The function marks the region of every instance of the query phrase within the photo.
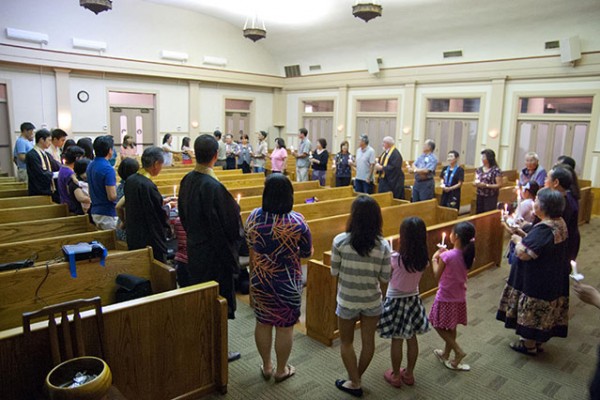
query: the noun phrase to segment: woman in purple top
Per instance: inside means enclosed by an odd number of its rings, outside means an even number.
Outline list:
[[[68,148],[62,156],[64,163],[60,168],[58,173],[57,186],[61,204],[67,204],[71,213],[77,213],[78,209],[78,205],[69,194],[68,187],[69,181],[73,180],[76,182],[77,180],[74,176],[74,172],[73,168],[76,161],[84,156],[85,152],[81,147],[74,145]]]
[[[498,166],[496,161],[495,152],[490,149],[484,149],[481,153],[482,166],[476,170],[476,177],[474,184],[477,193],[476,212],[477,214],[497,209],[499,189],[502,185],[502,172]]]
[[[457,329],[458,324],[467,325],[466,291],[467,271],[471,268],[475,255],[475,228],[470,222],[461,222],[454,226],[449,238],[453,246],[453,250],[446,250],[445,246],[439,248],[433,256],[432,261],[434,276],[439,280],[438,289],[429,317],[431,323],[445,343],[445,349],[434,350],[435,356],[448,368],[454,370],[470,370],[470,366],[461,362],[467,355],[456,341]],[[450,360],[450,353],[454,351],[454,359]]]
[[[282,174],[272,174],[266,179],[263,193],[262,208],[254,209],[246,221],[246,232],[248,247],[252,249],[251,256],[252,267],[250,278],[250,291],[253,299],[256,319],[255,338],[258,351],[262,359],[261,373],[266,381],[273,376],[276,382],[280,382],[294,375],[296,369],[287,363],[292,348],[293,328],[300,316],[302,291],[303,286],[300,259],[310,257],[313,253],[311,234],[309,228],[301,214],[292,211],[293,201],[293,187],[290,180]],[[273,327],[275,327],[275,349],[277,360],[275,369],[271,357]]]

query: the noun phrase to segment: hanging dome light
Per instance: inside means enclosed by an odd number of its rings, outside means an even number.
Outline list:
[[[382,6],[373,2],[365,2],[361,3],[357,2],[352,8],[352,12],[354,16],[362,19],[366,22],[368,22],[372,19],[382,16]]]
[[[250,17],[246,20],[243,31],[243,36],[255,42],[262,39],[266,38],[266,30],[264,20],[261,25],[257,26],[256,22],[257,18],[255,15],[252,19],[250,28],[248,24]]]
[[[95,13],[96,15],[101,12],[104,11],[112,10],[112,0],[80,0],[80,6],[81,6]]]

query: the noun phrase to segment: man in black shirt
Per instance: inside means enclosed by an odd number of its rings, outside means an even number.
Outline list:
[[[143,168],[126,179],[124,190],[124,196],[117,206],[117,210],[122,221],[126,221],[127,242],[129,250],[144,248],[151,245],[154,254],[154,258],[162,262],[166,262],[167,247],[166,242],[166,233],[169,228],[167,221],[168,216],[163,208],[163,199],[156,185],[152,182],[151,177],[158,175],[162,169],[164,160],[162,150],[157,147],[150,147],[144,151],[141,158]]]

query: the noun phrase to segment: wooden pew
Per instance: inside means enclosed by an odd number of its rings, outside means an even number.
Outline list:
[[[398,233],[400,225],[403,219],[412,216],[417,216],[423,219],[427,226],[457,220],[458,214],[456,209],[439,206],[436,199],[426,201],[399,205],[382,208],[383,226],[383,232],[384,236],[390,236]],[[326,251],[330,250],[333,239],[337,234],[345,231],[347,221],[350,214],[342,214],[334,216],[307,221],[312,234],[315,257],[320,257]]]
[[[0,191],[10,190],[21,189],[27,189],[27,184],[24,182],[0,182]]]
[[[319,201],[343,198],[346,197],[351,197],[355,195],[351,186],[346,187],[332,188],[326,188],[322,189],[317,192],[313,190],[303,191],[298,191],[294,193],[294,204],[298,204],[305,203],[306,199],[317,197]],[[253,196],[249,197],[242,197],[240,200],[240,207],[241,211],[250,211],[262,205],[262,196]],[[235,194],[235,191],[231,192]]]
[[[69,216],[68,206],[65,204],[50,204],[52,205],[12,208],[0,209],[0,223],[5,223],[29,221],[43,219],[57,218]]]
[[[328,346],[340,335],[337,327],[337,318],[335,314],[337,286],[337,278],[331,277],[330,257],[325,256],[322,261],[311,259],[308,264],[306,294],[306,331],[308,336]],[[440,242],[443,231],[449,233],[454,225],[460,221],[468,221],[474,224],[476,229],[476,257],[473,265],[469,272],[470,277],[491,267],[500,265],[503,248],[503,230],[500,222],[501,212],[497,210],[457,220],[429,226],[427,228],[427,235],[428,249],[430,258],[437,249],[436,244]],[[434,278],[431,266],[429,266],[424,273],[419,285],[420,294],[424,297],[432,295],[437,291],[437,283]],[[397,248],[399,239],[396,233],[393,239],[395,248]]]
[[[263,185],[232,189],[231,193],[235,198],[239,194],[243,197],[258,196],[262,196],[264,189],[264,183]],[[315,190],[319,190],[324,188],[320,186],[318,181],[308,181],[304,182],[291,182],[295,192],[300,191]]]
[[[579,225],[585,224],[590,222],[592,214],[592,210],[594,201],[594,194],[591,186],[581,187],[580,190],[579,212],[578,219]]]
[[[349,213],[351,209],[351,205],[356,198],[355,195],[351,197],[347,197],[317,202],[308,204],[303,202],[294,205],[293,210],[303,215],[306,220],[311,220]],[[404,204],[409,204],[407,201],[394,199],[391,192],[369,195],[376,200],[381,207],[386,207]],[[241,218],[244,223],[252,211],[252,210],[241,212]]]
[[[241,181],[262,180],[266,179],[263,173],[258,173],[244,174],[240,173],[220,176],[222,175],[217,175],[218,179],[225,185],[227,185],[230,183],[236,183]],[[179,176],[166,177],[161,177],[153,180],[156,185],[159,186],[180,185],[181,181],[186,174]]]
[[[96,227],[90,223],[88,215],[82,215],[59,218],[10,223],[6,224],[0,224],[0,243],[4,244],[22,241],[29,241],[35,239],[45,238],[96,231]],[[0,254],[0,261],[2,256]]]
[[[28,196],[28,189],[24,188],[26,189],[18,189],[4,190],[0,190],[0,199],[15,197],[23,197]]]
[[[100,230],[90,232],[75,234],[56,236],[10,243],[4,243],[0,244],[0,263],[14,262],[24,260],[29,258],[33,255],[37,255],[36,262],[40,263],[49,260],[62,256],[62,246],[68,244],[75,244],[85,242],[97,241],[103,244],[107,250],[128,250],[120,246],[117,242],[114,230]]]
[[[103,307],[104,334],[106,346],[104,357],[111,368],[114,386],[128,399],[160,400],[169,399],[196,399],[213,392],[226,393],[228,380],[227,347],[227,302],[218,295],[218,285],[214,282],[202,284],[166,292],[135,300]],[[34,324],[30,339],[26,340],[20,327],[0,332],[0,383],[3,387],[2,396],[3,400],[19,400],[33,398],[40,391],[47,374],[53,366],[51,361],[47,321]],[[100,347],[97,339],[95,319],[92,311],[84,311],[82,315],[82,330],[87,333],[84,342],[87,354],[100,356]]]
[[[6,176],[1,175],[2,173],[1,171],[0,174],[0,182],[5,183],[13,182],[17,182],[17,181],[16,177]]]
[[[77,261],[77,278],[71,278],[68,262],[60,262],[49,265],[47,269],[45,265],[17,270],[0,272],[0,302],[3,306],[0,310],[0,330],[16,327],[20,325],[22,313],[33,311],[42,307],[46,304],[54,304],[77,299],[98,296],[102,297],[102,304],[111,304],[116,302],[115,296],[117,288],[115,279],[118,274],[125,273],[149,279],[154,293],[158,293],[177,288],[175,269],[153,259],[152,249],[149,247],[145,249],[108,254],[103,268],[98,261]],[[39,292],[36,291],[40,284]]]
[[[52,200],[50,196],[26,196],[22,197],[18,197],[0,198],[0,209],[13,208],[29,207],[33,206],[48,205],[52,205]]]

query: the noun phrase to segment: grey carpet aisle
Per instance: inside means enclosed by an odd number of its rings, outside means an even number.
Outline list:
[[[509,349],[508,345],[515,337],[512,331],[504,329],[502,324],[495,320],[495,312],[504,283],[508,275],[508,266],[504,260],[502,266],[485,272],[468,281],[468,327],[459,327],[459,342],[468,354],[464,361],[472,366],[471,372],[456,372],[448,370],[438,362],[431,350],[443,347],[443,342],[434,331],[419,337],[420,353],[415,373],[416,383],[413,387],[404,386],[400,389],[393,388],[384,381],[383,373],[390,366],[389,341],[376,338],[376,355],[362,380],[366,399],[588,399],[588,383],[596,365],[596,353],[600,340],[600,310],[584,304],[571,293],[569,335],[566,339],[552,339],[546,346],[546,352],[533,357],[520,354]],[[339,341],[329,348],[300,333],[295,333],[293,351],[289,362],[297,367],[297,375],[282,383],[264,382],[259,371],[260,359],[253,340],[254,316],[251,308],[240,301],[236,320],[230,322],[229,344],[231,350],[241,351],[242,359],[230,364],[228,393],[224,396],[214,395],[207,397],[214,400],[245,399],[352,399],[334,387],[335,379],[347,377],[339,353]],[[600,247],[596,242],[600,236],[600,218],[595,217],[591,223],[580,227],[583,240],[578,262],[579,269],[585,276],[585,282],[600,288]],[[426,309],[430,309],[433,297],[425,300]]]

